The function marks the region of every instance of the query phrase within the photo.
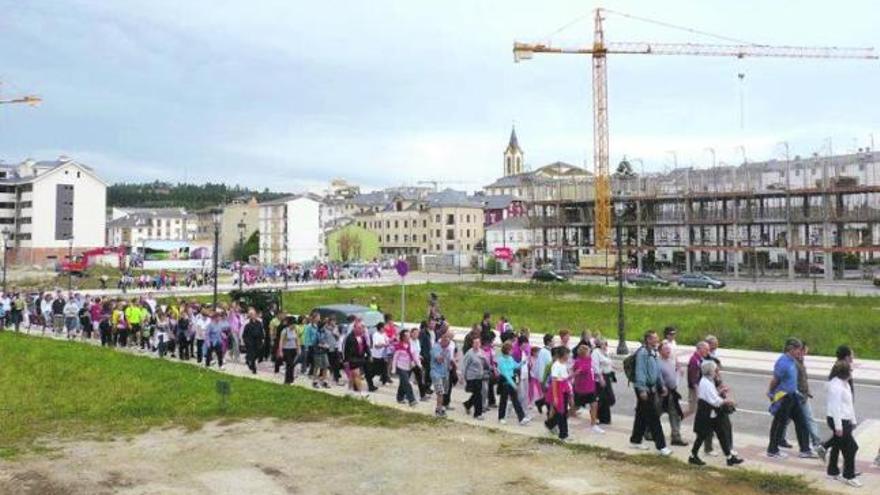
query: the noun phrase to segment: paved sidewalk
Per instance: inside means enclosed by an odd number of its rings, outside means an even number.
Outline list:
[[[838,482],[826,478],[823,465],[818,460],[800,459],[795,456],[784,460],[775,460],[765,457],[766,437],[739,434],[734,430],[734,440],[737,451],[747,461],[741,467],[727,468],[722,457],[702,456],[709,465],[725,469],[753,469],[802,476],[811,481],[819,488],[851,494],[851,489]],[[577,418],[570,420],[571,442],[600,446],[634,455],[657,455],[653,452],[645,453],[629,448],[629,436],[631,432],[632,418],[629,412],[615,409],[613,413],[613,424],[607,427],[605,435],[590,432],[587,418]],[[452,392],[452,405],[455,409],[448,413],[448,419],[457,423],[494,428],[511,433],[537,437],[548,437],[549,435],[536,411],[527,411],[535,417],[531,424],[524,427],[517,424],[512,410],[508,413],[509,424],[503,425],[497,421],[497,409],[487,412],[485,421],[478,421],[465,415],[461,402],[468,396],[460,386]],[[856,432],[856,438],[860,445],[856,469],[864,473],[861,479],[866,486],[857,493],[878,493],[880,489],[880,469],[872,466],[873,457],[880,446],[880,421],[870,420],[860,424]],[[396,384],[390,384],[371,394],[369,400],[377,404],[423,414],[433,414],[434,401],[420,402],[413,408],[396,403]],[[212,367],[212,371],[276,383],[283,383],[283,371],[279,374],[274,373],[272,364],[266,362],[258,364],[258,374],[252,375],[243,363],[227,362],[222,372]],[[686,463],[690,448],[676,447],[672,456]],[[692,441],[692,420],[686,420],[682,430],[686,440]],[[338,396],[348,395],[347,389],[334,385],[331,389],[322,391]],[[312,389],[309,380],[298,375],[295,386]],[[155,353],[144,353],[129,347],[124,352],[156,358]],[[616,392],[620,394],[632,393],[619,383]],[[46,333],[45,337],[63,339]],[[668,431],[668,424],[664,421],[664,430]],[[97,345],[97,341],[89,341],[92,345]],[[191,359],[190,364],[196,365],[195,361]],[[41,336],[39,332],[30,335]]]

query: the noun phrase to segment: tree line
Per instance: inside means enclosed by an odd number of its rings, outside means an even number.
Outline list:
[[[169,207],[183,207],[189,210],[196,210],[221,204],[225,204],[239,197],[256,197],[258,201],[266,201],[276,199],[286,195],[286,193],[272,192],[267,189],[259,191],[237,185],[233,186],[210,183],[196,185],[180,183],[174,184],[158,181],[145,183],[119,183],[111,185],[107,188],[107,201],[108,207],[150,207],[154,208]]]

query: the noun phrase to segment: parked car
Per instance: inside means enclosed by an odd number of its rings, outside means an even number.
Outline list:
[[[347,321],[349,316],[353,315],[361,319],[367,329],[375,328],[377,324],[384,321],[384,316],[380,311],[373,310],[368,307],[354,304],[335,304],[316,307],[311,311],[316,312],[323,318],[334,316],[338,325]]]
[[[634,285],[639,286],[651,287],[656,286],[670,286],[670,281],[654,273],[646,272],[637,274],[631,275],[625,279],[627,282]]]
[[[722,281],[705,274],[699,273],[685,273],[680,276],[678,280],[678,284],[680,287],[693,288],[703,288],[720,289],[727,285]]]
[[[874,287],[875,286],[880,287],[880,272],[875,272],[872,278]]]
[[[798,260],[795,264],[794,269],[796,273],[801,274],[824,274],[824,268],[821,264],[815,263],[811,263],[806,260]]]
[[[568,280],[567,278],[550,269],[539,269],[533,273],[531,278],[533,281],[546,282],[564,282]]]

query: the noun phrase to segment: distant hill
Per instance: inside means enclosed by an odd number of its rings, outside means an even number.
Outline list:
[[[200,185],[190,184],[174,184],[158,181],[150,183],[119,183],[111,185],[107,188],[107,207],[184,207],[188,210],[195,210],[220,204],[225,204],[236,198],[244,196],[249,197],[254,196],[259,201],[265,201],[284,197],[287,193],[253,190],[236,185],[231,187],[224,184],[215,184],[209,183]]]

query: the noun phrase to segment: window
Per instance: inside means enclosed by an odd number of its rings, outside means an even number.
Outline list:
[[[31,234],[29,233],[19,233],[14,235],[14,237],[18,240],[31,240]]]
[[[455,215],[453,214],[448,214],[446,220],[446,225],[454,225],[455,223]]]
[[[386,220],[386,228],[389,229],[390,229],[390,220]]]
[[[466,250],[469,251],[471,250],[471,245],[469,244],[466,245]]]
[[[447,244],[446,246],[446,250],[449,251],[454,251],[454,249],[455,249],[453,244]]]
[[[408,222],[409,221],[405,220],[404,219],[403,224],[404,229],[408,228]]]
[[[391,238],[390,234],[387,234],[386,237],[386,243],[390,243],[391,239]]]
[[[435,223],[440,223],[441,219],[441,218],[440,214],[436,214],[435,217]]]
[[[446,240],[454,240],[455,238],[454,229],[447,229],[446,232]]]
[[[395,220],[394,223],[394,227],[395,229],[399,228],[399,224],[397,220]]]
[[[409,241],[409,237],[408,234],[404,234],[403,237],[403,242],[406,243]]]
[[[423,220],[423,224],[422,226],[423,228],[427,228],[427,220]]]
[[[441,236],[441,231],[440,229],[436,229],[436,232],[435,237],[440,238]]]
[[[470,229],[466,229],[466,233],[465,237],[467,238],[471,238],[470,237],[471,232]]]
[[[466,217],[466,222],[470,224],[471,218],[470,214],[467,214]]]
[[[399,240],[398,236],[396,233],[394,236],[394,241],[396,244]]]
[[[422,236],[422,242],[425,243],[427,242],[427,236],[428,235],[424,234]]]

